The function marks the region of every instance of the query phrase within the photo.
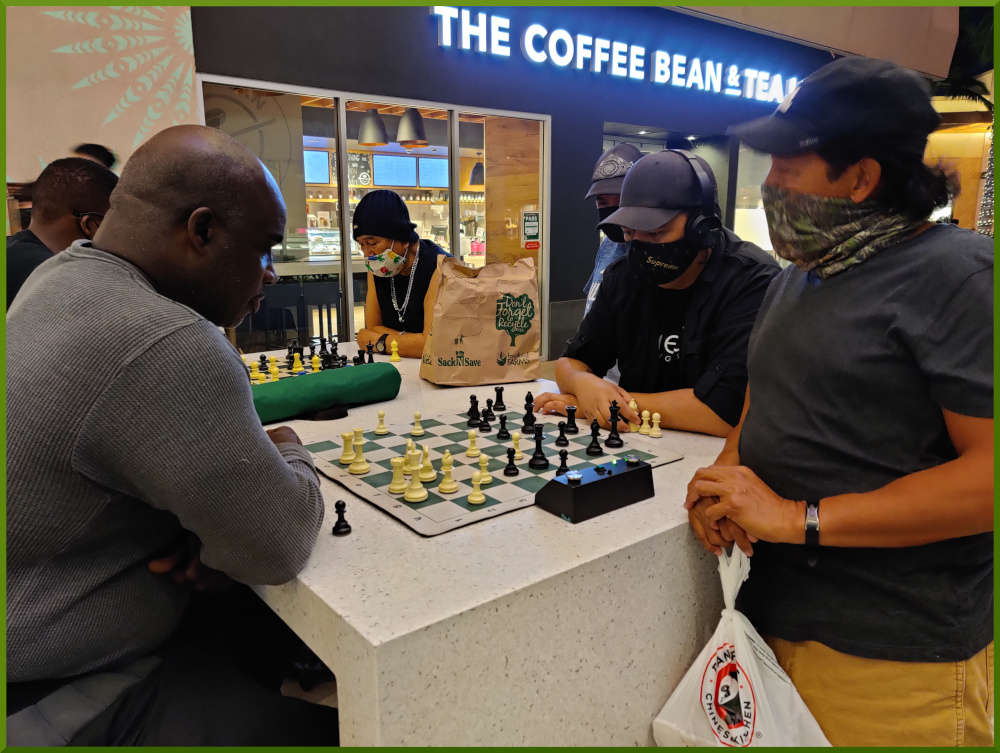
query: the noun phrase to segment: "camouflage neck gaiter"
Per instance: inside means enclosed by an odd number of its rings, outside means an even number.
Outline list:
[[[789,191],[765,184],[761,188],[762,200],[775,253],[806,271],[813,270],[820,279],[826,279],[868,259],[879,251],[895,244],[914,232],[924,223],[884,209],[869,199],[858,204],[848,198],[819,196]]]

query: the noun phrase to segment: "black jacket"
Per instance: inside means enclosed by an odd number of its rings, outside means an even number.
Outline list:
[[[621,374],[619,385],[627,391],[652,393],[692,387],[697,397],[728,423],[735,426],[741,414],[747,381],[747,343],[757,312],[770,281],[780,269],[770,255],[726,229],[722,245],[714,250],[694,285],[679,293],[659,289],[634,276],[626,257],[608,266],[595,301],[563,355],[582,361],[598,376],[604,376],[617,361]],[[679,331],[680,368],[663,368],[661,346],[665,331]],[[682,311],[681,321],[665,321],[670,310]],[[682,308],[669,304],[674,295]]]

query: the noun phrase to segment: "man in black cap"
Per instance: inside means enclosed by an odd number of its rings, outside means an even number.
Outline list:
[[[615,400],[621,407],[621,417],[633,424],[640,423],[641,413],[659,414],[662,427],[724,436],[739,419],[746,383],[746,342],[768,283],[779,268],[763,251],[722,228],[716,197],[715,179],[707,162],[687,152],[667,150],[640,158],[623,179],[620,208],[606,218],[602,226],[619,225],[628,244],[626,257],[608,266],[594,302],[555,368],[560,394],[546,393],[535,399],[536,410],[563,413],[567,405],[576,404],[580,416],[610,426],[609,405]],[[602,378],[617,361],[621,374],[618,386]],[[637,409],[628,406],[634,399]]]
[[[118,181],[117,175],[91,160],[80,158],[65,158],[51,162],[39,175],[32,188],[32,217],[28,228],[6,238],[7,305],[8,309],[25,281],[35,268],[78,240],[92,239],[109,207],[109,198]]]
[[[393,191],[381,189],[367,193],[358,204],[353,215],[353,235],[365,256],[368,278],[365,306],[365,328],[359,331],[357,341],[362,351],[370,342],[378,353],[388,353],[392,340],[397,342],[399,356],[418,358],[422,355],[426,331],[430,329],[440,274],[438,267],[438,258],[452,256],[431,241],[419,238],[403,200]]]
[[[954,192],[949,176],[921,161],[927,137],[939,122],[925,82],[917,74],[883,61],[852,57],[831,62],[804,80],[772,115],[731,130],[749,145],[772,154],[772,167],[761,192],[775,252],[794,263],[772,282],[750,339],[748,393],[743,415],[714,466],[699,470],[689,485],[687,503],[694,532],[712,552],[733,541],[755,556],[737,604],[768,642],[833,745],[992,745],[993,507],[993,240],[926,218]]]
[[[642,158],[642,153],[632,144],[622,143],[616,145],[602,154],[594,168],[591,185],[584,199],[594,198],[601,223],[617,209],[620,203],[621,188],[625,175],[635,162]],[[596,297],[605,269],[612,263],[625,256],[627,249],[620,225],[601,225],[603,235],[596,255],[594,268],[584,288],[586,297],[585,314],[588,312]]]

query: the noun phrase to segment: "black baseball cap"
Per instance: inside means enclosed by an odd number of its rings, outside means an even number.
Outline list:
[[[593,171],[592,182],[585,199],[604,194],[620,194],[624,177],[633,164],[642,157],[641,151],[632,144],[621,143],[604,152],[598,160]]]
[[[598,226],[615,225],[647,232],[655,230],[670,221],[680,213],[692,209],[715,206],[716,201],[716,182],[710,166],[701,158],[691,154],[690,159],[697,161],[710,185],[710,197],[703,196],[702,188],[688,157],[675,149],[644,155],[627,173],[622,184],[619,209],[610,215]]]
[[[857,56],[848,56],[831,62],[806,77],[785,99],[771,115],[728,128],[727,134],[735,136],[752,148],[770,154],[785,155],[813,151],[827,144],[850,137],[891,143],[901,154],[922,157],[928,134],[938,126],[941,118],[931,105],[929,84],[915,72],[886,61]]]

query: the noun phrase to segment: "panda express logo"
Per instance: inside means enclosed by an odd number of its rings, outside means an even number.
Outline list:
[[[748,747],[753,740],[756,718],[756,701],[754,691],[750,681],[737,661],[735,647],[729,643],[723,643],[710,658],[702,677],[700,699],[713,733],[722,745],[734,747]]]

